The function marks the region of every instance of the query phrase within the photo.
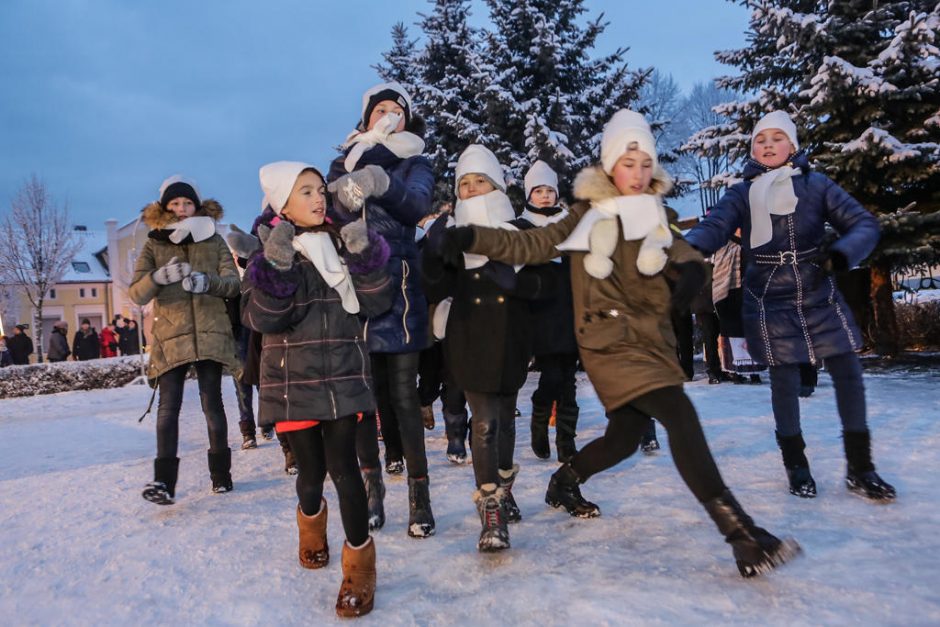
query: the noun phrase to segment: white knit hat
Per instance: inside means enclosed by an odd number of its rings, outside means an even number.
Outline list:
[[[768,129],[777,129],[783,132],[788,138],[793,145],[794,150],[799,150],[799,143],[797,137],[797,130],[796,126],[789,115],[785,111],[779,110],[775,110],[763,116],[755,126],[752,132],[751,139],[751,148],[753,152],[754,141],[759,133]]]
[[[555,192],[557,197],[559,193],[558,184],[558,177],[555,171],[545,162],[541,160],[537,160],[531,167],[526,174],[524,178],[524,184],[526,200],[529,200],[532,190],[538,187],[543,186],[551,187]]]
[[[307,163],[290,161],[279,161],[264,165],[260,168],[259,175],[260,183],[268,203],[278,216],[280,215],[286,204],[298,176],[305,170],[309,169],[319,173],[315,167]]]
[[[505,192],[506,188],[505,179],[502,167],[494,153],[484,146],[477,144],[471,144],[463,151],[458,160],[455,171],[455,193],[459,195],[459,184],[462,177],[468,174],[480,174],[484,176],[499,190]]]
[[[622,155],[628,151],[628,146],[634,142],[638,145],[638,149],[648,154],[652,158],[654,170],[658,164],[655,139],[644,116],[631,110],[621,109],[615,113],[604,127],[601,143],[601,163],[606,174],[610,175],[616,163]]]

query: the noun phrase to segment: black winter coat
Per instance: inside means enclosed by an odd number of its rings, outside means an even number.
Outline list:
[[[24,333],[11,335],[7,340],[7,346],[12,358],[14,365],[25,365],[29,363],[29,356],[34,352],[34,347],[31,338]]]
[[[553,293],[555,289],[551,275],[543,266],[524,267],[517,273],[515,289],[506,290],[487,277],[486,266],[472,270],[465,269],[462,260],[459,268],[446,265],[430,246],[424,246],[422,262],[422,279],[428,299],[434,304],[452,296],[443,346],[447,369],[457,386],[466,391],[495,394],[515,394],[526,380],[534,336],[530,302]],[[437,220],[432,228],[428,238],[435,238],[434,230],[446,228],[444,220]]]
[[[570,272],[570,258],[566,255],[560,255],[560,262],[551,262],[538,267],[549,276],[554,289],[543,297],[530,302],[533,332],[533,356],[558,354],[577,354],[578,348],[574,333],[573,305]],[[537,227],[523,217],[510,222],[522,231]]]
[[[72,352],[76,360],[82,361],[100,358],[100,347],[99,336],[92,327],[86,335],[81,329],[75,333],[72,348]]]
[[[367,199],[365,211],[369,227],[385,238],[391,251],[387,264],[387,272],[396,289],[395,298],[389,310],[367,321],[366,335],[370,352],[387,353],[406,353],[421,351],[430,344],[428,308],[420,283],[420,252],[415,240],[416,225],[422,218],[431,213],[434,178],[430,162],[425,156],[417,156],[404,159],[397,157],[382,145],[377,145],[364,153],[357,164],[356,170],[371,164],[381,166],[389,176],[389,189],[382,197]],[[334,199],[331,215],[340,224],[356,219],[360,215],[351,213]],[[343,155],[332,162],[327,179],[331,182],[346,174]]]
[[[48,360],[51,362],[65,361],[71,354],[65,332],[59,329],[53,329],[49,342],[49,348],[47,354]]]
[[[263,334],[260,364],[259,422],[266,427],[282,421],[327,421],[373,409],[375,405],[368,354],[363,335],[363,324],[359,317],[344,310],[338,293],[329,287],[311,262],[299,254],[295,255],[293,269],[280,273],[267,262],[262,253],[257,253],[250,262],[242,283],[241,316],[243,325]],[[382,266],[367,274],[353,274],[352,279],[364,317],[388,309],[391,291],[383,260]]]

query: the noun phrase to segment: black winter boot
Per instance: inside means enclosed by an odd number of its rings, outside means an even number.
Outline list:
[[[816,484],[811,474],[808,461],[804,453],[805,443],[801,433],[793,436],[782,436],[775,431],[777,442],[781,450],[783,461],[789,481],[789,490],[791,494],[804,498],[815,498],[817,494]]]
[[[370,531],[379,529],[383,526],[385,521],[384,504],[385,488],[380,467],[374,468],[361,468],[366,491],[368,503],[369,527]]]
[[[446,455],[449,462],[457,464],[465,464],[467,459],[466,442],[468,431],[468,417],[466,412],[454,413],[444,410],[443,417],[445,424],[445,431],[448,442]]]
[[[643,453],[650,455],[661,449],[660,443],[658,442],[656,430],[656,422],[649,418],[647,431],[641,436],[640,448]]]
[[[555,508],[562,507],[572,516],[583,518],[591,518],[600,516],[600,510],[597,505],[584,499],[578,486],[583,482],[571,465],[566,463],[559,468],[552,476],[546,493],[545,500],[547,504]]]
[[[208,463],[213,493],[222,493],[232,491],[233,485],[230,471],[231,469],[231,450],[227,448],[218,452],[208,451]]]
[[[482,528],[478,542],[478,550],[482,552],[492,552],[510,548],[509,534],[504,507],[504,497],[502,489],[491,483],[483,484],[474,494],[473,498],[480,516]]]
[[[726,489],[720,496],[703,505],[731,546],[741,576],[747,578],[763,574],[795,557],[801,550],[800,545],[792,538],[779,539],[764,529],[756,526],[753,521],[743,510],[730,491]]]
[[[862,496],[875,501],[889,501],[896,498],[896,490],[879,476],[871,459],[870,438],[870,431],[862,432],[843,432],[843,438],[847,463],[846,484],[849,490]]]
[[[521,521],[521,512],[512,494],[512,487],[520,469],[519,464],[514,464],[511,470],[498,469],[499,479],[499,487],[502,492],[502,504],[507,523],[513,523]]]
[[[533,401],[532,410],[532,415],[530,424],[531,438],[531,447],[535,455],[540,459],[550,459],[550,454],[548,432],[548,428],[551,410],[551,405],[548,406],[540,405]]]
[[[142,493],[144,499],[159,505],[167,505],[175,503],[175,490],[178,474],[179,458],[155,458],[154,463],[154,480],[146,485]]]
[[[429,491],[429,477],[421,478],[408,478],[409,494],[409,520],[408,535],[417,538],[426,538],[435,534],[435,523],[432,512]]]
[[[559,403],[556,412],[556,452],[559,463],[568,463],[578,453],[575,444],[576,430],[579,413],[579,407],[575,404],[565,404]]]

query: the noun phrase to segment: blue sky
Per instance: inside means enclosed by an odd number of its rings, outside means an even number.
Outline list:
[[[311,0],[229,0],[141,2],[114,0],[3,0],[0,15],[0,216],[9,211],[9,201],[30,173],[40,174],[56,197],[68,202],[74,222],[100,229],[107,218],[128,221],[155,196],[162,179],[179,172],[196,180],[204,196],[218,198],[226,209],[227,219],[245,226],[257,212],[261,196],[256,175],[260,164],[280,159],[303,160],[325,168],[359,115],[361,93],[378,80],[372,67],[390,45],[390,27],[400,20],[411,26],[430,5],[424,0],[318,2]],[[743,46],[748,13],[727,0],[586,1],[590,16],[603,12],[610,24],[598,44],[598,55],[628,45],[627,61],[635,68],[653,66],[672,75],[684,89],[728,71],[714,60],[712,51]],[[473,21],[482,22],[486,11],[478,1]]]

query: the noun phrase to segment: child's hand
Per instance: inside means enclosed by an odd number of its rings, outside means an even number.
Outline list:
[[[697,262],[676,263],[675,268],[679,271],[679,276],[675,283],[671,299],[671,306],[674,311],[683,313],[689,311],[692,301],[702,290],[706,282],[707,274],[703,265]]]
[[[349,223],[342,227],[340,231],[340,235],[348,252],[354,254],[358,254],[364,251],[369,245],[369,233],[366,223],[361,219]]]
[[[292,243],[295,234],[295,230],[292,224],[286,220],[282,220],[272,229],[264,225],[259,226],[258,232],[263,248],[265,259],[276,269],[282,271],[289,270],[292,266],[295,252],[293,248]]]
[[[337,195],[337,199],[342,206],[351,211],[360,211],[366,198],[383,196],[389,188],[389,177],[383,169],[376,165],[369,165],[361,169],[343,176],[332,182],[328,186],[328,191]]]
[[[441,257],[446,264],[459,267],[462,259],[462,254],[468,250],[473,244],[475,237],[472,227],[468,226],[462,226],[458,227],[445,229],[441,246]]]
[[[177,257],[173,256],[167,263],[156,270],[152,274],[153,279],[158,285],[165,286],[182,281],[185,277],[189,276],[191,272],[191,265],[185,262],[179,262]]]
[[[184,290],[191,293],[198,294],[206,293],[209,288],[209,277],[206,273],[200,272],[192,272],[191,274],[183,279],[181,287]]]

